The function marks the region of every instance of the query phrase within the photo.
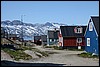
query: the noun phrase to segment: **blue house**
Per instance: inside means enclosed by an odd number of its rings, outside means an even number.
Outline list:
[[[94,53],[98,55],[99,55],[99,16],[91,16],[91,18],[89,20],[87,28],[85,34],[85,40],[86,42],[85,51],[90,53]]]

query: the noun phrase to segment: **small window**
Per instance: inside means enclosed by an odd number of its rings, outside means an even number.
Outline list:
[[[87,38],[87,46],[90,46],[90,38]]]
[[[82,28],[77,28],[77,33],[82,33]]]
[[[54,42],[56,42],[56,39],[54,39]]]
[[[52,42],[52,39],[50,39],[50,42]]]
[[[81,43],[82,42],[82,38],[77,38],[77,43]]]
[[[89,31],[93,31],[93,27],[91,21],[89,24]]]
[[[80,27],[78,28],[74,28],[74,32],[77,33],[82,33],[82,28]]]

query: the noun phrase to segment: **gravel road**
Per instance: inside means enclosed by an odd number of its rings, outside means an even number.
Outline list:
[[[46,63],[50,64],[48,63],[57,64],[62,64],[62,66],[99,66],[99,59],[93,58],[95,59],[91,58],[85,58],[79,57],[76,55],[85,51],[70,51],[66,50],[68,51],[64,50],[54,50],[49,48],[45,48],[45,49],[40,46],[35,47],[39,49],[42,51],[46,51],[57,52],[56,54],[51,54],[47,57],[40,58],[36,59],[33,59],[25,61],[25,60],[16,61],[14,62],[28,63]]]

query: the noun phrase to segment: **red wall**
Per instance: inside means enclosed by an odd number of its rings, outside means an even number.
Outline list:
[[[78,46],[79,44],[77,42],[77,38],[75,37],[64,37],[63,40],[63,46]],[[85,46],[85,41],[83,37],[82,39],[82,43],[80,43],[81,46]]]

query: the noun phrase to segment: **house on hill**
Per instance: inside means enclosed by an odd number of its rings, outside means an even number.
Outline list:
[[[47,35],[41,35],[41,39],[42,45],[47,45]]]
[[[59,40],[59,46],[61,46],[63,48],[73,48],[84,49],[85,47],[85,39],[84,35],[86,28],[86,26],[60,26]]]
[[[41,42],[41,36],[34,36],[34,43],[38,45],[39,45],[43,44]]]
[[[1,38],[7,38],[8,36],[8,32],[7,34],[6,28],[5,30],[2,26],[1,29]]]
[[[85,35],[86,44],[85,51],[91,53],[99,54],[99,16],[91,16],[89,20],[88,25],[86,30]]]

